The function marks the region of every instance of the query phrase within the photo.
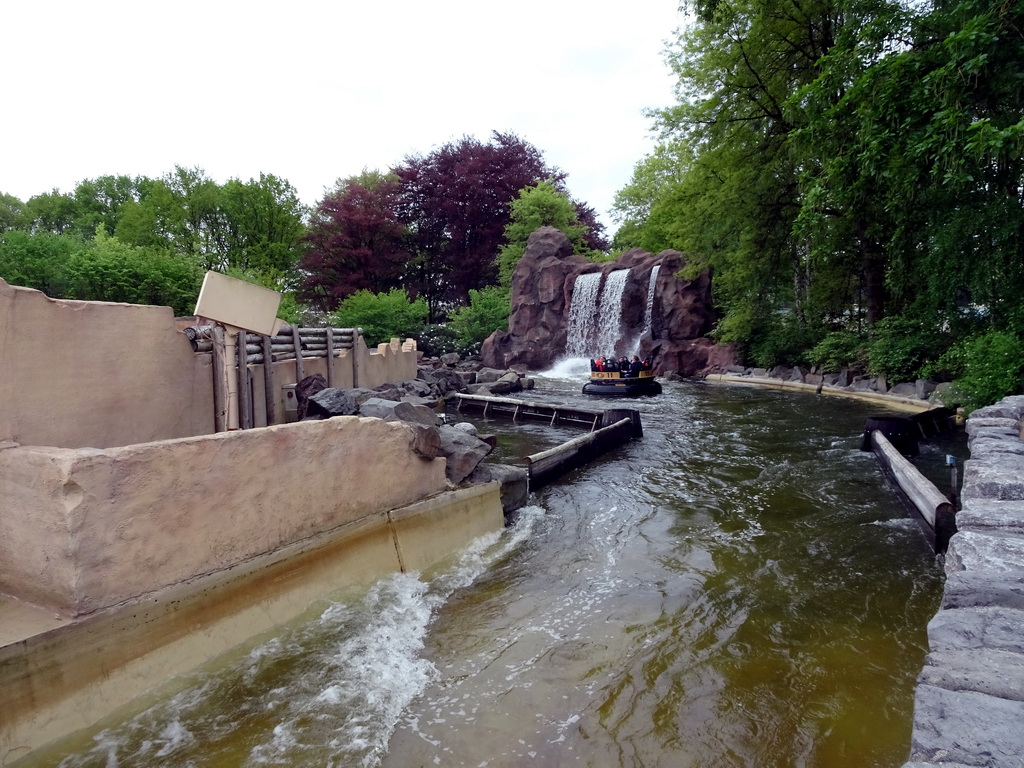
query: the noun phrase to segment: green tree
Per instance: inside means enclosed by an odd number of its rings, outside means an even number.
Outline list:
[[[507,289],[511,286],[512,275],[525,250],[527,240],[532,233],[542,226],[552,226],[565,233],[572,243],[576,254],[587,256],[603,256],[590,248],[587,238],[591,228],[580,221],[578,207],[558,186],[554,180],[548,179],[523,188],[509,205],[510,213],[509,222],[504,229],[505,243],[498,252],[499,284]]]
[[[94,240],[70,258],[66,267],[67,297],[75,299],[169,306],[179,315],[192,314],[201,284],[202,273],[193,261],[163,251],[128,245],[107,234],[101,223],[97,228]]]
[[[66,267],[73,255],[85,247],[83,241],[74,234],[55,234],[51,232],[42,232],[34,234],[24,230],[11,230],[0,234],[0,277],[10,284],[35,289],[55,298],[65,297],[67,280]]]
[[[0,233],[14,229],[27,229],[29,224],[27,216],[27,212],[25,204],[18,197],[4,193],[0,193]]]
[[[56,188],[52,191],[31,197],[27,202],[25,214],[28,220],[28,227],[33,233],[44,232],[59,234],[72,231],[78,216],[78,204],[73,196],[60,193]]]
[[[691,272],[713,269],[715,298],[723,316],[717,331],[721,339],[763,345],[766,335],[787,332],[791,325],[803,336],[811,281],[806,245],[792,236],[795,220],[800,209],[799,180],[808,163],[791,141],[795,131],[805,122],[804,105],[792,96],[818,76],[817,62],[830,50],[843,17],[841,3],[827,0],[743,0],[729,4],[699,0],[689,6],[695,19],[669,50],[668,61],[678,79],[678,105],[651,113],[662,136],[662,146],[638,166],[631,185],[619,195],[617,211],[633,224],[631,240],[654,251],[670,246],[688,253]],[[780,309],[792,315],[792,322],[778,322]]]
[[[300,244],[305,231],[304,219],[306,211],[295,190],[288,182],[273,175],[261,173],[258,180],[252,179],[244,183],[236,179],[229,180],[221,189],[220,202],[226,224],[225,240],[220,255],[221,265],[251,269],[290,272],[295,269],[301,255]]]
[[[362,327],[368,346],[386,342],[395,337],[402,338],[416,335],[428,316],[427,303],[422,299],[410,300],[404,291],[396,288],[386,293],[373,293],[367,290],[357,291],[343,300],[337,310],[332,314],[333,320],[340,327]]]

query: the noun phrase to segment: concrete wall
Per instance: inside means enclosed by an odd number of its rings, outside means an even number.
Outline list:
[[[379,344],[376,350],[363,357],[359,365],[356,386],[371,389],[386,383],[412,380],[416,378],[417,371],[416,346],[414,340],[408,339],[403,343],[395,337],[388,343]],[[357,353],[362,342],[361,336],[357,343]]]
[[[74,449],[10,446],[0,452],[0,591],[72,616],[89,613],[147,593],[234,565],[365,517],[417,501],[446,488],[444,458],[425,460],[412,453],[412,428],[402,423],[352,417],[339,418],[105,449]]]
[[[27,445],[55,445],[65,447],[106,447],[210,433],[213,429],[212,375],[209,356],[194,355],[186,338],[175,328],[172,310],[166,307],[49,299],[39,291],[11,286],[0,281],[0,439]]]
[[[216,432],[213,355],[194,353],[183,331],[195,318],[176,322],[169,307],[49,299],[39,291],[11,286],[0,279],[0,432],[0,442],[73,448],[88,447],[103,448],[208,434]],[[326,358],[302,358],[302,376],[321,374],[339,388],[363,387],[372,389],[383,384],[414,379],[417,373],[416,341],[395,339],[370,351],[359,336],[353,349],[341,349],[331,362],[330,377]],[[274,423],[286,422],[283,386],[299,380],[296,363],[292,360],[272,363]],[[265,380],[262,365],[250,365],[254,426],[267,426]]]
[[[115,710],[151,690],[284,623],[300,618],[326,597],[346,587],[369,584],[387,573],[402,570],[428,570],[479,536],[501,530],[504,520],[497,482],[444,493],[405,508],[369,515],[337,530],[248,561],[243,565],[180,585],[0,648],[0,690],[3,694],[0,710],[0,766],[14,762],[67,734],[92,726]]]

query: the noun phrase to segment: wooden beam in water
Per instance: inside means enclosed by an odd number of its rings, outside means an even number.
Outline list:
[[[956,532],[955,507],[910,461],[905,458],[879,430],[874,430],[870,433],[872,449],[882,466],[894,480],[899,488],[934,534],[936,552],[945,551],[950,537]]]
[[[523,420],[544,421],[550,425],[561,424],[591,429],[603,419],[605,411],[539,403],[513,398],[504,398],[492,396],[457,394],[458,410],[480,410],[485,417],[506,418],[514,421]]]
[[[625,443],[632,439],[634,428],[632,419],[624,418],[615,423],[573,439],[553,448],[524,458],[529,476],[530,489],[533,490],[560,476]]]

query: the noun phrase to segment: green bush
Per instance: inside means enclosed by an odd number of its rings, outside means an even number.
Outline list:
[[[873,376],[885,375],[892,383],[910,381],[920,377],[923,368],[929,361],[937,359],[943,353],[943,339],[940,332],[920,321],[902,316],[892,316],[884,319],[875,325],[872,332],[873,339],[868,349],[868,373]]]
[[[96,238],[69,259],[65,268],[66,296],[73,299],[170,306],[178,316],[192,314],[202,281],[202,272],[193,260],[158,249],[132,246],[121,242],[98,226]]]
[[[464,350],[479,345],[496,330],[507,330],[510,312],[510,297],[508,291],[498,286],[491,286],[478,290],[469,290],[470,304],[452,312],[450,326],[456,331],[458,343]]]
[[[464,354],[458,339],[458,334],[452,327],[442,324],[429,324],[422,327],[417,336],[418,349],[427,357],[437,357],[443,354],[454,352]]]
[[[757,367],[769,368],[779,365],[803,365],[807,363],[807,351],[813,343],[809,331],[798,323],[794,317],[787,315],[773,318],[768,322],[761,322],[753,331],[749,345],[749,355]]]
[[[865,336],[852,331],[843,330],[829,333],[809,351],[807,356],[809,362],[827,372],[837,372],[841,370],[850,368],[863,370],[866,366],[867,340]]]
[[[424,300],[411,301],[403,290],[395,288],[386,293],[375,294],[365,289],[347,296],[332,315],[337,327],[362,327],[367,345],[372,347],[396,337],[403,338],[417,335],[428,315],[428,307]]]
[[[991,331],[956,344],[940,359],[940,365],[951,372],[955,377],[953,385],[962,405],[969,411],[994,403],[1006,396],[1024,392],[1024,341],[1013,333],[1002,331]]]

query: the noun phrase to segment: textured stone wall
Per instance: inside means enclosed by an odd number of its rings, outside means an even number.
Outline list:
[[[928,626],[929,653],[916,690],[911,762],[905,768],[970,765],[994,768],[1020,768],[1024,763],[1024,440],[1021,436],[1024,417],[1024,396],[1015,396],[974,412],[967,422],[971,458],[965,463],[961,510],[957,516],[958,533],[951,538],[945,561],[946,579],[941,607]]]
[[[9,446],[0,450],[0,592],[43,605],[67,615],[83,615],[200,575],[215,572],[371,515],[423,499],[447,488],[444,458],[424,459],[412,452],[413,430],[408,424],[356,417],[338,418],[106,449],[73,449]]]

